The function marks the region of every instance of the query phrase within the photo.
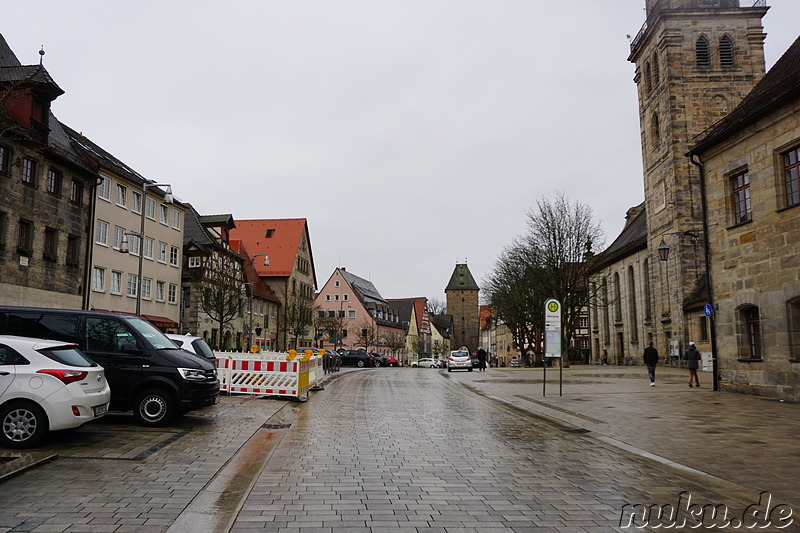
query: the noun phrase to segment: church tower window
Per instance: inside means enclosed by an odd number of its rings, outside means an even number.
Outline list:
[[[708,39],[704,36],[700,36],[697,41],[695,50],[696,58],[696,65],[699,67],[706,67],[710,66],[710,52]]]
[[[720,65],[723,67],[730,67],[734,66],[734,48],[732,39],[728,35],[724,35],[720,40],[719,45]]]

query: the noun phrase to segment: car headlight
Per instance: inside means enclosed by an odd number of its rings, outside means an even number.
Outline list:
[[[206,377],[205,372],[202,370],[186,368],[178,368],[178,370],[181,375],[185,380],[196,381],[205,381]]]

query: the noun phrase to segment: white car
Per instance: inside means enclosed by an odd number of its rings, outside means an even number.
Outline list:
[[[456,350],[450,352],[450,354],[447,363],[448,372],[450,372],[454,369],[465,369],[472,373],[473,367],[472,359],[469,351]]]
[[[9,448],[28,448],[36,446],[48,431],[76,428],[107,413],[111,395],[104,369],[91,360],[74,344],[57,341],[0,335],[0,443]]]
[[[432,368],[438,368],[438,362],[431,358],[422,358],[416,361],[412,361],[410,367]]]
[[[212,349],[208,345],[203,338],[189,335],[165,334],[165,336],[174,342],[178,347],[197,355],[204,357],[212,362],[216,361],[215,355]]]

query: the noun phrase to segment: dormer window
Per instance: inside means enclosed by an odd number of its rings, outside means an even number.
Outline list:
[[[265,238],[270,238],[272,237],[275,230],[274,228],[270,228],[272,229],[267,229],[265,234]]]

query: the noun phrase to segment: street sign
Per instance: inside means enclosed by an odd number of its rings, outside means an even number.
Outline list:
[[[704,307],[704,312],[705,316],[709,317],[712,316],[713,310],[712,306],[709,304],[705,304]]]
[[[556,358],[561,358],[561,334],[562,330],[561,309],[560,301],[554,299],[550,299],[545,302],[545,357]]]

